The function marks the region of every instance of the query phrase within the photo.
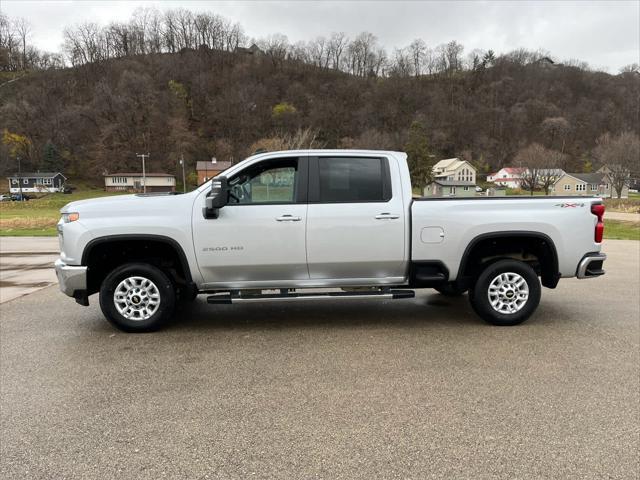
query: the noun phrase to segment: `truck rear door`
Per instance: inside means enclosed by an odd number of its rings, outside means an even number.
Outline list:
[[[344,279],[367,279],[369,284],[401,282],[405,274],[405,215],[400,183],[400,173],[395,160],[383,157],[338,155],[309,157],[309,201],[307,215],[307,259],[310,279],[326,279],[328,283],[344,283]]]

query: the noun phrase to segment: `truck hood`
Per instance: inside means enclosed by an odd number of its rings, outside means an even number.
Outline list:
[[[151,194],[134,194],[130,195],[119,195],[109,196],[71,202],[65,205],[60,211],[61,213],[76,212],[100,211],[145,208],[157,206],[166,206],[174,204],[185,198],[185,195]]]

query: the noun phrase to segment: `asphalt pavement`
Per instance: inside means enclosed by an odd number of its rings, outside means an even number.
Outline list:
[[[94,296],[90,308],[81,307],[51,287],[0,305],[0,479],[321,478],[445,478],[449,479],[638,478],[640,438],[640,241],[606,241],[606,277],[590,280],[563,280],[555,291],[544,289],[540,309],[526,324],[499,329],[485,324],[473,315],[465,297],[452,300],[426,290],[412,300],[279,303],[208,306],[202,299],[183,311],[169,328],[153,334],[125,334],[113,329],[102,317]]]
[[[57,283],[57,279],[53,267],[53,263],[59,255],[59,246],[57,237],[0,237],[0,304],[31,293]]]

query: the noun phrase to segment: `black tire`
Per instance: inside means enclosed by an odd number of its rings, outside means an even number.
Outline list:
[[[475,312],[488,323],[499,326],[512,326],[522,323],[531,316],[539,305],[541,294],[540,282],[536,273],[531,266],[523,262],[515,260],[500,260],[488,265],[480,274],[469,296],[470,303]],[[516,302],[517,290],[510,294],[511,289],[515,288],[514,284],[506,282],[504,297],[505,301],[501,306],[498,295],[493,297],[497,302],[496,308],[493,307],[489,297],[489,288],[493,281],[503,274],[514,274],[520,276],[526,283],[528,290],[528,297],[515,313],[507,313],[499,311],[499,309],[508,309],[509,302]]]
[[[102,311],[107,320],[118,329],[128,332],[148,332],[157,330],[165,324],[173,315],[176,301],[175,289],[172,281],[163,271],[154,266],[143,263],[129,263],[116,268],[106,277],[101,286],[99,299]],[[119,312],[113,295],[121,282],[130,277],[139,277],[149,280],[156,287],[159,298],[159,303],[155,311],[147,318],[127,318]],[[131,300],[138,300],[137,296]],[[135,295],[134,290],[130,293]]]
[[[448,297],[458,297],[463,295],[467,290],[467,288],[461,288],[452,282],[444,284],[434,288],[441,294]]]

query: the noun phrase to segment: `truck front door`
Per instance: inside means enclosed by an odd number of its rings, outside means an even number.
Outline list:
[[[309,279],[306,261],[305,232],[307,217],[307,206],[306,202],[308,171],[306,157],[265,159],[254,163],[229,178],[230,194],[229,203],[219,210],[219,216],[215,219],[205,219],[197,206],[193,212],[193,237],[199,268],[207,287],[247,288]],[[196,205],[204,206],[205,194],[198,198]]]

